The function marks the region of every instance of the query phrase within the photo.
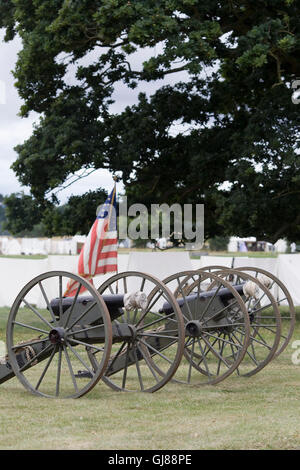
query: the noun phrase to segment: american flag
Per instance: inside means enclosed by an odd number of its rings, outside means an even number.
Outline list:
[[[113,273],[118,272],[117,257],[117,230],[116,207],[116,183],[111,193],[99,210],[97,217],[89,233],[86,241],[80,253],[78,264],[78,274],[86,279],[93,285],[93,277],[100,274]],[[65,297],[70,297],[75,295],[79,286],[76,281],[70,281],[64,294]],[[85,290],[82,286],[80,293]]]

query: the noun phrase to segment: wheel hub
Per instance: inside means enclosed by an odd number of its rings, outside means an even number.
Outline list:
[[[64,343],[65,339],[65,330],[62,328],[59,327],[52,329],[49,334],[49,339],[52,344],[60,344]]]
[[[196,320],[194,320],[188,322],[185,327],[187,335],[193,337],[198,337],[201,335],[202,331],[202,323]]]

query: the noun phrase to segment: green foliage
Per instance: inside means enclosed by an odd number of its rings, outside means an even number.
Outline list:
[[[30,196],[23,193],[14,193],[4,198],[6,221],[4,224],[4,228],[8,230],[12,235],[21,236],[25,236],[32,232],[34,226],[40,222],[42,214],[42,207]]]
[[[43,223],[45,227],[45,231],[48,236],[59,236],[80,234],[87,235],[96,217],[96,211],[98,206],[104,203],[107,197],[106,191],[102,189],[95,191],[90,191],[81,196],[71,196],[69,199],[67,204],[59,207],[51,206],[44,212]]]
[[[59,206],[49,202],[45,202],[42,204],[36,199],[29,195],[25,195],[22,193],[9,195],[5,198],[6,218],[5,228],[12,234],[16,236],[41,237],[45,236],[49,237],[56,236],[62,236],[88,233],[96,217],[97,207],[106,201],[107,195],[106,190],[100,189],[96,191],[90,191],[80,196],[71,196],[66,204]]]
[[[3,203],[3,196],[4,195],[0,194],[0,235],[9,233],[5,230],[5,228],[4,227],[6,219],[5,212],[5,207]]]
[[[209,246],[212,251],[227,251],[227,249],[229,241],[229,237],[219,236],[217,236],[209,240]]]
[[[253,235],[275,241],[277,237],[299,238],[300,181],[299,176],[299,109],[291,100],[291,82],[300,75],[300,5],[292,0],[259,0],[255,2],[203,0],[39,0],[0,0],[0,25],[6,29],[6,41],[18,33],[23,44],[14,72],[18,91],[24,103],[19,113],[25,117],[32,111],[40,113],[41,118],[31,137],[16,148],[18,155],[13,168],[21,183],[30,186],[33,197],[42,202],[45,195],[65,183],[68,177],[81,169],[105,168],[120,172],[130,201],[146,203],[205,203],[205,238],[226,234]],[[151,97],[141,92],[136,103],[117,114],[110,113],[114,90],[121,83],[130,88],[156,83],[157,89]],[[141,65],[136,66],[130,55],[137,51],[148,53]],[[171,76],[174,85],[162,85],[160,80]],[[59,227],[61,215],[56,214],[55,227]]]

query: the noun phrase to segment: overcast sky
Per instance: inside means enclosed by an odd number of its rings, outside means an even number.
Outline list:
[[[17,38],[9,43],[2,42],[3,34],[0,30],[0,62],[1,66],[0,71],[0,194],[7,195],[13,192],[23,191],[28,194],[30,189],[21,185],[10,167],[17,157],[17,153],[13,150],[15,146],[22,143],[31,135],[33,123],[38,120],[38,115],[34,113],[30,114],[29,118],[22,118],[18,116],[19,110],[22,102],[14,85],[14,78],[11,72],[14,68],[18,52],[21,47],[21,41]],[[110,191],[113,184],[112,176],[108,171],[100,170],[58,194],[61,202],[65,202],[71,194],[81,194],[91,189],[92,190],[102,187]],[[119,185],[121,190],[123,185]]]
[[[16,154],[13,149],[14,146],[24,141],[31,133],[34,116],[31,116],[30,119],[22,119],[17,116],[21,103],[16,90],[13,85],[14,81],[11,71],[14,67],[17,56],[17,52],[20,47],[20,42],[18,39],[8,44],[0,42],[0,62],[1,66],[0,71],[0,176],[0,193],[6,195],[23,189],[18,182],[10,166],[16,158]],[[3,35],[0,30],[0,36],[2,42]]]
[[[11,164],[17,159],[17,153],[13,150],[15,146],[22,143],[31,135],[33,123],[38,121],[38,115],[32,112],[28,118],[22,118],[18,116],[19,110],[22,102],[14,85],[14,78],[12,74],[17,58],[17,54],[21,47],[21,42],[19,37],[8,43],[3,42],[4,33],[0,29],[0,62],[1,66],[0,71],[0,193],[6,195],[16,192],[23,191],[28,194],[30,188],[22,187],[14,173],[10,168]],[[89,190],[93,190],[102,187],[109,191],[111,190],[113,183],[112,175],[106,170],[99,170],[59,193],[58,196],[62,203],[66,202],[68,198],[71,194],[81,194]],[[156,85],[142,84],[135,90],[128,89],[121,85],[117,87],[114,95],[115,103],[112,107],[112,112],[120,112],[127,105],[133,105],[136,101],[138,92],[142,91],[146,91],[148,95],[154,92],[157,87],[167,83],[171,83],[174,79],[172,75],[164,80],[160,80]],[[133,55],[131,63],[136,67],[150,55],[158,53],[158,48],[148,52],[143,50],[143,54],[137,53]],[[184,79],[184,73],[175,79]],[[119,192],[124,187],[119,183]],[[93,56],[96,56],[97,52],[95,50]]]

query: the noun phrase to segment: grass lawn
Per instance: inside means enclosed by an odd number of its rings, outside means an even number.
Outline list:
[[[244,252],[236,252],[218,251],[214,251],[193,253],[191,250],[190,254],[191,258],[196,259],[200,259],[200,255],[205,255],[223,257],[240,257],[261,258],[277,258],[278,254],[279,253],[267,252],[250,252],[252,251]]]
[[[276,258],[278,255],[278,253],[266,252],[238,252],[216,251],[195,251],[189,251],[191,259],[200,259],[200,256],[205,256],[232,257],[238,257],[271,258]],[[36,255],[0,255],[0,258],[23,259],[34,260],[44,259],[47,258],[47,255]],[[135,248],[131,249],[125,248],[119,248],[118,252],[121,256],[122,254],[127,255],[132,251],[145,252],[153,252],[152,249],[146,248]],[[174,248],[166,250],[167,254],[169,252],[186,252],[185,248]],[[157,250],[156,253],[162,253],[162,251]]]
[[[300,406],[300,366],[292,365],[291,356],[294,351],[291,346],[292,341],[300,339],[300,324],[298,324],[291,342],[283,354],[255,376],[243,379],[234,374],[218,385],[196,388],[170,383],[154,394],[131,393],[122,393],[114,392],[101,382],[87,395],[77,400],[54,400],[35,397],[25,390],[15,378],[1,385],[0,408],[1,449],[158,449],[300,449],[300,423],[298,410]],[[3,308],[0,312],[0,340],[5,340],[5,327],[8,310]]]
[[[266,258],[276,258],[278,255],[278,253],[268,252],[256,252],[252,251],[244,252],[239,252],[217,251],[209,251],[205,249],[201,251],[189,251],[191,257],[198,260],[201,256],[205,256],[210,255],[208,256],[237,257],[245,257]],[[119,248],[118,251],[119,254],[128,254],[132,251],[149,252],[153,252],[153,250],[149,248],[134,248],[130,249],[126,248]],[[185,248],[172,248],[165,251],[167,252],[186,252]],[[155,253],[162,253],[163,251],[156,250]]]

